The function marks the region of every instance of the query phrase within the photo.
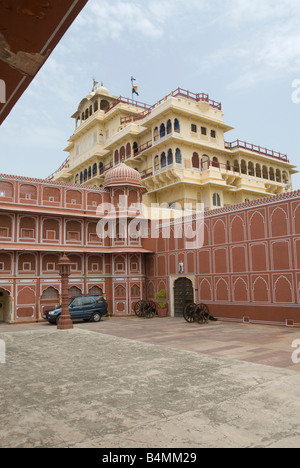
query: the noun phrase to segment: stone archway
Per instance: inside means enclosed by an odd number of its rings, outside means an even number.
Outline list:
[[[12,299],[9,292],[1,288],[0,289],[0,322],[10,322],[12,314]]]
[[[182,317],[186,306],[187,305],[194,302],[194,290],[193,283],[189,278],[184,277],[177,279],[174,283],[174,317]]]

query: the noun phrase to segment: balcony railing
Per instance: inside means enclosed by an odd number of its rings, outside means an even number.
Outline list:
[[[53,180],[55,175],[62,171],[62,170],[66,168],[67,169],[69,168],[69,164],[70,158],[68,157],[60,167],[56,171],[46,178],[46,180],[50,180],[49,181]]]
[[[289,161],[287,155],[259,146],[248,143],[246,141],[236,140],[236,141],[229,143],[230,142],[225,142],[225,148],[230,150],[239,149],[239,148],[244,149],[276,159],[282,161],[289,163]]]
[[[134,107],[142,109],[146,111],[151,109],[151,106],[145,103],[144,103],[134,100],[120,96],[116,102],[112,104],[106,109],[105,113],[106,113],[110,112],[113,108],[117,106],[121,103]]]
[[[182,97],[189,100],[196,102],[206,102],[212,107],[217,109],[221,111],[222,109],[222,104],[210,99],[208,94],[202,93],[194,93],[187,90],[181,89],[183,88],[178,88],[152,106],[148,106],[144,107],[145,111],[137,115],[121,118],[121,125],[132,123],[143,119],[149,115],[155,108],[172,97]],[[143,108],[142,105],[136,107]],[[114,104],[113,107],[116,105],[118,104]]]
[[[152,148],[153,145],[152,140],[150,140],[139,147],[135,150],[134,151],[134,157],[136,157],[140,155],[142,153],[148,149]]]
[[[214,170],[237,177],[248,176],[254,177],[271,182],[285,184],[289,183],[288,175],[278,170],[276,171],[271,168],[256,168],[255,166],[245,167],[241,165],[232,166],[227,164],[209,160],[204,162],[200,162],[198,167],[184,168],[184,165],[179,163],[174,162],[173,164],[167,165],[164,167],[149,168],[141,172],[142,178],[143,179],[157,175],[172,169],[185,169],[185,171],[203,173],[210,170]]]

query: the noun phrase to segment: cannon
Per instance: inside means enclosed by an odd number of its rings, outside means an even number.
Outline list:
[[[151,301],[145,301],[141,300],[135,304],[134,311],[137,317],[141,318],[145,318],[149,319],[154,318],[157,314],[157,305],[155,302]]]
[[[190,303],[185,307],[184,314],[184,318],[188,323],[192,323],[196,322],[200,324],[206,324],[210,321],[209,320],[213,321],[217,321],[210,314],[209,308],[206,304],[202,304]]]

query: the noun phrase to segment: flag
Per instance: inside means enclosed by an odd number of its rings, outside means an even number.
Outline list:
[[[96,88],[99,83],[94,79],[96,78],[93,78],[93,87],[92,91],[95,91]]]
[[[139,96],[138,89],[138,87],[137,86],[133,86],[132,89],[132,94],[137,94],[135,95]]]
[[[138,89],[138,87],[134,85],[134,81],[136,81],[136,80],[132,75],[131,79],[132,85],[132,95],[135,94],[138,96],[139,96]]]

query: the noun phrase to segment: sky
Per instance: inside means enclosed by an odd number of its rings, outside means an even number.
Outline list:
[[[198,93],[208,93],[211,98],[222,103],[225,123],[236,128],[225,136],[227,141],[241,139],[286,154],[293,165],[300,166],[300,7],[297,0],[89,0],[87,4],[0,128],[0,161],[2,173],[41,178],[45,178],[57,169],[68,155],[64,150],[68,139],[74,132],[75,122],[70,117],[77,109],[80,102],[92,89],[93,76],[115,96],[131,97],[131,75],[136,78],[141,101],[151,105],[179,87]],[[300,173],[293,177],[293,189],[300,189]]]

